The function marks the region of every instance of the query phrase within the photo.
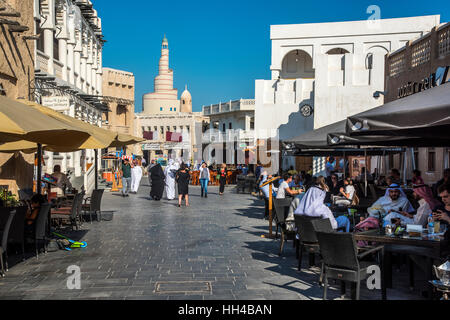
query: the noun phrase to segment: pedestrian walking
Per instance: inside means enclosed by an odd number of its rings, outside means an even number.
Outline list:
[[[188,189],[190,177],[185,164],[183,163],[181,166],[180,170],[177,172],[176,181],[178,185],[178,207],[181,207],[181,202],[183,197],[185,198],[185,202],[186,206],[189,206],[189,202]]]
[[[219,191],[219,195],[223,195],[225,187],[227,174],[226,164],[224,162],[221,166],[221,170],[220,168],[219,173],[220,178],[219,179],[220,186]]]
[[[205,162],[203,162],[200,168],[200,177],[201,193],[201,197],[205,196],[206,199],[207,197],[207,190],[208,184],[210,180],[210,173]]]
[[[143,173],[142,167],[139,164],[137,160],[134,160],[133,162],[133,166],[131,170],[131,192],[137,194],[140,184],[140,183]]]
[[[168,165],[165,169],[164,171],[165,179],[165,186],[166,196],[168,200],[172,200],[175,199],[175,180],[176,176],[177,168],[173,159],[169,159]]]
[[[150,196],[151,196],[153,200],[159,201],[162,197],[164,191],[165,181],[164,183],[165,178],[164,173],[160,164],[156,163],[150,170],[151,188]]]
[[[123,186],[122,191],[122,195],[123,197],[127,197],[131,187],[131,182],[132,180],[131,175],[131,171],[132,167],[130,163],[128,158],[124,158],[123,161],[121,169],[122,181]]]

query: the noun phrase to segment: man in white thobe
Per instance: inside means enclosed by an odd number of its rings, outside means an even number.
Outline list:
[[[176,172],[178,168],[175,164],[173,159],[169,159],[168,165],[167,166],[164,171],[165,179],[166,187],[165,185],[166,196],[168,200],[172,200],[175,199],[175,182]]]
[[[392,218],[399,218],[404,221],[408,223],[412,221],[406,220],[408,219],[399,213],[402,212],[410,213],[415,211],[408,199],[406,195],[400,187],[396,184],[391,184],[386,191],[385,196],[380,198],[370,207],[367,210],[370,216],[379,219],[380,213],[383,220],[383,225],[389,224]]]
[[[141,166],[140,167],[138,163],[135,159],[134,161],[134,165],[131,170],[131,192],[133,193],[137,193],[143,173]]]

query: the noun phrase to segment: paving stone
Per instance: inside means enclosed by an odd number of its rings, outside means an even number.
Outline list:
[[[323,290],[318,284],[319,267],[309,268],[306,260],[302,271],[298,273],[294,247],[290,241],[286,244],[282,257],[278,256],[279,240],[264,239],[259,236],[268,232],[268,222],[263,220],[264,202],[246,194],[235,194],[233,188],[226,188],[224,196],[218,196],[218,187],[211,185],[208,199],[200,198],[200,187],[190,186],[191,206],[178,208],[175,201],[162,200],[157,202],[148,199],[149,188],[144,177],[139,193],[126,198],[119,197],[106,190],[103,197],[102,211],[114,211],[112,221],[84,223],[81,231],[70,233],[82,236],[82,240],[88,243],[87,247],[79,250],[50,252],[37,258],[27,253],[27,260],[11,266],[5,277],[0,279],[0,299],[53,299],[76,300],[80,299],[143,300],[229,300],[254,299],[258,300],[291,299],[296,300],[321,299]],[[210,292],[192,292],[188,294],[189,286],[184,286],[180,293],[156,293],[155,288],[157,281],[211,281]],[[394,271],[394,288],[388,290],[388,299],[420,299],[418,292],[409,292],[407,274],[403,269],[400,274]],[[71,290],[67,289],[67,268],[72,265],[79,265],[81,273],[81,290]],[[379,290],[371,291],[362,286],[361,299],[381,299]],[[329,299],[340,299],[340,291],[338,285],[330,284]]]

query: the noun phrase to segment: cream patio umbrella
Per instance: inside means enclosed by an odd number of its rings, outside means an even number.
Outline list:
[[[22,102],[16,101],[0,95],[0,143],[10,142],[20,140],[26,140],[41,144],[64,145],[70,144],[75,145],[89,138],[89,133],[66,122],[48,116],[36,109],[29,106]]]

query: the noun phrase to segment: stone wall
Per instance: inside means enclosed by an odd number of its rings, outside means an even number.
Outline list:
[[[0,0],[0,8],[6,8],[1,12],[13,13],[19,13],[21,17],[7,16],[0,17],[3,19],[11,22],[13,24],[0,24],[0,84],[3,89],[6,96],[12,99],[22,98],[29,99],[29,83],[28,79],[34,80],[34,62],[35,40],[25,38],[34,34],[35,30],[33,15],[34,0]],[[33,170],[34,154],[29,155],[18,152],[15,154],[0,154],[0,186],[7,185],[9,189],[15,194],[20,189],[31,188],[33,183]],[[22,32],[17,32],[21,30],[25,30]]]

